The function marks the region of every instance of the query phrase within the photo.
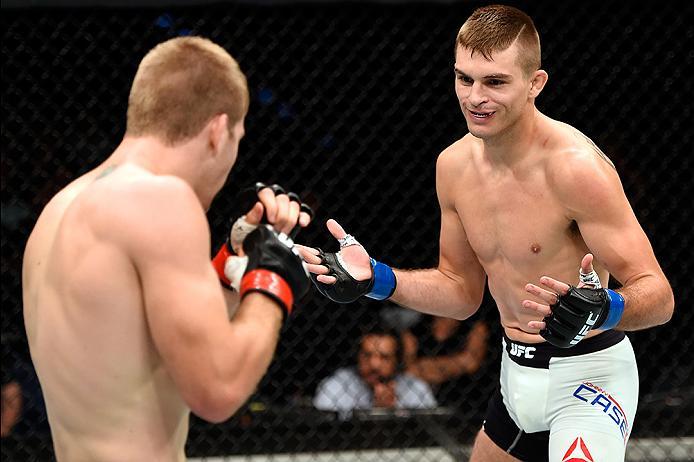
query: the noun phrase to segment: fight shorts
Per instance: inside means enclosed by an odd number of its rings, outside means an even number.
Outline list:
[[[490,399],[483,428],[485,432],[495,444],[514,457],[523,461],[580,462],[623,461],[637,406],[639,381],[636,362],[630,341],[622,331],[608,331],[585,339],[572,348],[562,349],[548,343],[528,344],[512,341],[504,335],[500,380],[500,387]]]

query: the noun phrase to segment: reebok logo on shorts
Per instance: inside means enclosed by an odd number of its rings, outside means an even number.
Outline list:
[[[581,437],[577,437],[570,446],[562,458],[562,462],[595,462],[587,446],[584,441]]]
[[[589,382],[584,382],[576,388],[572,395],[579,400],[584,402],[603,412],[607,417],[613,421],[618,428],[626,444],[629,433],[629,425],[624,410],[614,398],[607,392],[601,388]]]

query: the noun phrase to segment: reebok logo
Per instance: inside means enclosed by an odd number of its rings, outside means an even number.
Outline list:
[[[562,458],[562,462],[595,462],[587,446],[584,441],[581,437],[577,437],[570,446]]]

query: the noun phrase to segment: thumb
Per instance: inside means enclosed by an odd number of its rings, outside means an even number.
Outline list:
[[[594,289],[598,289],[602,287],[602,285],[598,275],[594,270],[593,265],[593,255],[589,253],[584,256],[582,260],[579,275],[579,283],[577,287],[590,287]]]
[[[325,223],[328,229],[335,239],[343,239],[347,234],[340,224],[334,219],[330,219]]]
[[[588,252],[583,258],[581,262],[581,270],[580,270],[582,274],[587,274],[591,273],[594,269],[592,264],[594,258],[592,254]]]
[[[264,208],[261,202],[256,202],[253,207],[245,216],[246,222],[253,225],[258,225],[262,219],[264,212]]]

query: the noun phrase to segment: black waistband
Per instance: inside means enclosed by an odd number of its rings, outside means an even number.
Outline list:
[[[548,368],[550,359],[554,357],[569,357],[582,355],[603,350],[612,346],[618,343],[625,337],[625,333],[621,331],[610,330],[592,337],[584,339],[574,346],[570,348],[560,348],[546,342],[534,344],[519,342],[509,339],[504,332],[505,349],[511,359],[519,365],[537,368]]]

